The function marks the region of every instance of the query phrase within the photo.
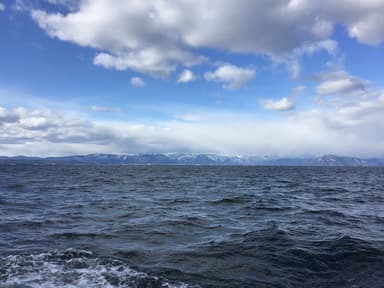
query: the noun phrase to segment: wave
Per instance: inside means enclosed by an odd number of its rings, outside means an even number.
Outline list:
[[[243,197],[240,196],[236,197],[231,197],[233,198],[226,197],[216,200],[210,202],[213,204],[239,204],[246,203],[250,201],[250,199]]]
[[[203,244],[193,251],[180,253],[178,256],[185,261],[200,263],[199,271],[204,271],[203,275],[211,275],[210,281],[215,282],[215,287],[260,287],[264,288],[277,287],[285,288],[294,287],[304,288],[309,287],[326,288],[365,287],[376,288],[383,287],[384,273],[382,266],[384,259],[384,243],[367,241],[346,236],[338,237],[316,241],[303,241],[296,238],[287,231],[275,225],[267,229],[234,235],[231,239],[225,241]],[[220,264],[219,272],[212,263]]]
[[[97,257],[93,252],[85,250],[69,249],[63,252],[51,252],[23,255],[12,255],[0,260],[0,288],[38,288],[45,287],[72,288],[76,287],[93,288],[132,287],[130,288],[182,288],[193,287],[183,283],[171,283],[166,279],[160,277],[148,275],[147,273],[137,271],[127,266],[120,260],[107,258]]]

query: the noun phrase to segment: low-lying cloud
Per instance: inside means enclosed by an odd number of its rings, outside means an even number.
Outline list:
[[[0,108],[0,144],[3,154],[12,155],[20,154],[39,155],[57,155],[100,152],[111,153],[177,152],[207,152],[231,154],[264,155],[292,156],[315,155],[330,153],[370,157],[371,156],[383,156],[384,134],[379,132],[384,130],[384,92],[372,92],[371,98],[341,107],[321,108],[290,114],[283,118],[273,120],[261,119],[254,115],[246,114],[228,113],[224,111],[190,111],[188,118],[194,120],[186,121],[180,117],[156,123],[152,125],[143,123],[108,121],[93,121],[70,116],[56,111],[39,111],[22,108],[12,109]]]

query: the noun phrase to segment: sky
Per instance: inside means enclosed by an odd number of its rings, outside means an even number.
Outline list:
[[[384,0],[240,0],[0,0],[0,155],[53,156],[98,153],[168,153],[179,152],[291,157],[318,156],[325,154],[366,157],[384,157]]]

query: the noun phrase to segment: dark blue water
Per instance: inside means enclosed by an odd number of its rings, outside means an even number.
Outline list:
[[[26,288],[31,287],[268,287],[384,287],[384,169],[378,168],[203,167],[147,166],[50,166],[16,165],[0,167],[0,287]]]

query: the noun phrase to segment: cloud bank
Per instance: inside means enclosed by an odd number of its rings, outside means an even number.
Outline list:
[[[152,124],[114,121],[104,122],[69,116],[65,113],[47,110],[30,110],[23,108],[10,109],[4,107],[0,108],[0,146],[2,154],[13,155],[21,154],[32,155],[61,155],[83,153],[133,153],[156,152],[208,152],[228,154],[266,155],[287,156],[319,155],[329,153],[369,157],[374,156],[383,157],[384,134],[377,131],[384,131],[384,92],[368,91],[366,95],[347,105],[326,107],[291,114],[282,120],[261,119],[254,115],[233,113],[222,111],[190,111],[186,117],[177,117]],[[270,103],[271,109],[284,110],[288,106],[285,99]]]

